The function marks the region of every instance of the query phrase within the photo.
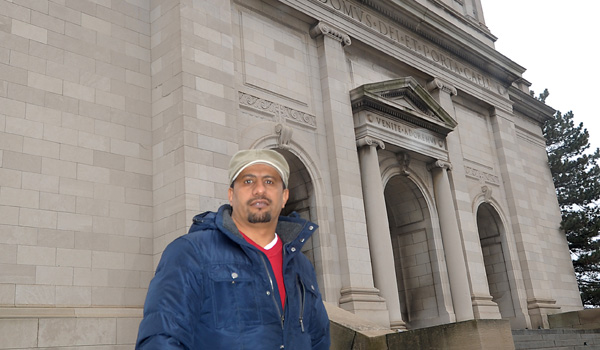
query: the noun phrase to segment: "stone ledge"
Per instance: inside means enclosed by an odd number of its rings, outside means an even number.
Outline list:
[[[352,313],[330,304],[324,303],[329,315],[331,334],[331,350],[363,349],[368,350],[385,350],[408,349],[435,350],[441,349],[460,350],[510,350],[515,348],[509,322],[505,320],[475,320],[453,323],[401,332],[397,332],[361,318]]]
[[[586,309],[549,315],[548,316],[548,321],[551,328],[563,328],[586,329],[600,329],[600,309]]]
[[[509,321],[505,320],[487,319],[480,319],[454,323],[419,329],[387,335],[387,341],[389,350],[396,349],[410,349],[433,350],[439,349],[456,350],[513,350],[515,349]]]
[[[377,350],[382,349],[387,349],[386,340],[385,335],[395,333],[394,331],[368,320],[366,320],[350,312],[333,305],[326,302],[324,302],[330,321],[331,343],[330,350],[365,349]]]
[[[141,318],[143,315],[143,307],[129,308],[105,307],[16,307],[0,307],[0,319],[15,318]]]
[[[509,321],[505,320],[488,319],[472,320],[400,332],[394,331],[369,321],[333,305],[325,303],[330,320],[331,340],[331,350],[346,350],[350,349],[379,350],[413,349],[430,350],[448,349],[453,350],[511,350],[515,349]]]

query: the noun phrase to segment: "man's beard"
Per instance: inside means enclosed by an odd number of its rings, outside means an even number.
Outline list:
[[[271,221],[272,217],[271,213],[268,211],[264,211],[266,212],[252,213],[248,213],[248,222],[251,223],[267,223]],[[259,198],[254,198],[248,201],[247,205],[251,206],[253,201],[260,200],[266,200],[269,204],[269,206],[272,202],[271,200],[265,197],[261,197]]]
[[[248,222],[251,223],[267,223],[271,221],[272,217],[270,212],[265,212],[263,213],[249,213],[248,216]]]

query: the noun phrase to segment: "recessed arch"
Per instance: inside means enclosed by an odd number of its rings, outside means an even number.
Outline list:
[[[410,328],[418,328],[430,324],[443,323],[448,317],[448,301],[444,298],[449,294],[443,291],[447,282],[447,269],[443,262],[443,248],[440,240],[435,238],[439,235],[439,228],[435,224],[437,215],[422,187],[418,185],[414,178],[401,174],[400,169],[387,168],[397,174],[386,177],[384,193],[394,258],[394,266],[396,273],[398,290],[401,309],[403,319]]]
[[[498,213],[492,205],[486,202],[482,202],[478,207],[476,213],[477,226],[490,293],[492,297],[492,301],[498,305],[502,318],[507,319],[514,319],[516,315],[512,293],[511,282],[509,276],[509,269],[507,265],[506,255],[505,230],[502,222]]]

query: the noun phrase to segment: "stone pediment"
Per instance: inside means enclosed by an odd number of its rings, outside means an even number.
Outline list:
[[[353,113],[357,113],[362,110],[368,110],[395,120],[406,122],[418,128],[422,128],[445,136],[456,127],[457,123],[413,77],[404,78],[368,84],[363,85],[350,91],[350,95]]]

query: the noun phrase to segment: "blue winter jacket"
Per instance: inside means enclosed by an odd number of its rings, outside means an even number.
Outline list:
[[[301,252],[301,247],[316,229],[317,225],[296,217],[280,217],[276,232],[284,243],[283,272],[287,298],[283,312],[276,281],[270,264],[266,255],[245,241],[231,219],[231,207],[225,204],[216,212],[206,212],[196,216],[188,234],[178,238],[168,245],[163,253],[155,275],[150,284],[144,308],[144,317],[139,328],[136,349],[170,349],[211,350],[226,349],[271,350],[284,349],[289,350],[330,349],[329,322],[318,287],[314,270],[310,262]]]

